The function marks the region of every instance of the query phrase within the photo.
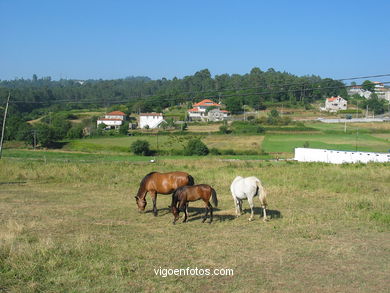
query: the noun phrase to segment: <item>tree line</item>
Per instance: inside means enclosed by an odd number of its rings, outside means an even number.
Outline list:
[[[57,81],[47,77],[39,77],[34,74],[31,79],[0,80],[0,128],[2,123],[3,109],[9,90],[11,94],[11,101],[5,139],[10,140],[14,139],[27,141],[31,144],[37,141],[42,145],[48,145],[53,141],[65,138],[77,138],[82,136],[82,125],[72,125],[64,111],[75,109],[98,109],[102,107],[119,109],[127,114],[153,111],[160,112],[169,106],[183,105],[189,109],[194,103],[204,98],[210,98],[223,103],[232,114],[240,113],[245,105],[257,110],[264,109],[271,104],[284,103],[285,106],[292,105],[304,106],[317,100],[334,95],[347,96],[345,86],[342,82],[328,78],[323,79],[318,76],[298,76],[285,72],[276,71],[271,68],[265,71],[255,66],[248,74],[223,74],[212,77],[208,69],[200,70],[193,75],[169,80],[165,78],[153,80],[148,77],[128,77],[123,79],[107,80],[76,80],[62,79]],[[44,117],[34,126],[25,122],[35,119]],[[90,127],[95,122],[89,121]],[[93,129],[97,134],[100,129]]]

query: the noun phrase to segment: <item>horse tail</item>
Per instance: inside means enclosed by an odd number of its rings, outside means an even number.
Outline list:
[[[260,181],[261,180],[256,180],[256,184],[259,192],[259,198],[261,202],[262,205],[266,207],[267,205],[266,198],[267,194],[265,190]]]
[[[216,192],[212,187],[211,190],[212,200],[214,207],[217,207],[218,205],[218,201]]]
[[[188,185],[192,186],[193,185],[195,184],[194,179],[191,175],[188,175]]]

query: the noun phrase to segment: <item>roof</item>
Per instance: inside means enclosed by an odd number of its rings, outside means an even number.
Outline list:
[[[126,116],[126,114],[120,111],[115,111],[111,112],[105,115],[115,115]]]
[[[140,116],[162,116],[162,113],[140,113]]]
[[[204,106],[215,106],[220,107],[221,105],[216,103],[209,99],[205,99],[193,105],[193,107]]]
[[[100,120],[101,121],[123,121],[123,119],[113,118],[99,118],[98,121]]]
[[[198,108],[193,108],[189,110],[187,111],[189,112],[199,112]]]
[[[339,96],[335,97],[331,97],[326,99],[330,102],[334,101],[338,99],[344,99],[342,97]]]

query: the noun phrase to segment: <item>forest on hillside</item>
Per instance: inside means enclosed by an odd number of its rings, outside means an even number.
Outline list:
[[[328,78],[323,79],[318,76],[298,76],[285,72],[278,72],[271,68],[265,71],[255,67],[247,74],[221,74],[213,77],[208,69],[200,70],[193,75],[169,80],[165,78],[154,80],[147,77],[130,77],[122,79],[108,80],[87,80],[83,81],[63,79],[55,81],[48,77],[39,78],[35,75],[30,79],[18,79],[7,81],[0,81],[0,105],[4,105],[8,92],[11,91],[11,107],[13,112],[25,113],[33,113],[40,109],[52,111],[87,108],[107,107],[113,105],[126,105],[127,113],[136,112],[161,111],[166,107],[186,103],[190,104],[204,98],[210,98],[222,102],[233,113],[241,111],[243,105],[247,105],[255,109],[263,109],[266,103],[305,104],[334,95],[346,96],[345,83]]]
[[[208,69],[203,69],[190,76],[169,80],[165,78],[154,80],[147,77],[130,77],[122,79],[108,80],[75,80],[63,79],[56,81],[48,77],[40,77],[33,75],[31,79],[18,79],[7,81],[0,81],[0,128],[3,121],[5,103],[9,92],[11,96],[5,132],[5,139],[24,141],[28,144],[35,145],[50,146],[56,141],[66,138],[80,138],[85,136],[85,128],[89,129],[89,135],[107,135],[95,126],[97,117],[82,120],[81,123],[71,123],[71,119],[77,119],[70,111],[80,109],[88,111],[107,109],[119,109],[127,114],[152,111],[161,112],[168,107],[180,105],[182,109],[191,108],[192,104],[206,98],[210,98],[225,105],[226,109],[233,114],[242,113],[244,105],[259,110],[282,103],[286,107],[307,107],[311,103],[333,95],[348,96],[343,82],[327,78],[323,79],[318,76],[296,76],[286,72],[278,72],[271,68],[265,71],[255,67],[247,75],[227,74],[217,75],[213,77]],[[124,124],[119,133],[127,134],[128,124]],[[27,122],[35,119],[34,125]]]

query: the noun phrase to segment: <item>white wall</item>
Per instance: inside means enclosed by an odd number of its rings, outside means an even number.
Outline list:
[[[161,116],[154,115],[156,116],[149,115],[147,116],[140,116],[140,128],[143,129],[147,124],[151,129],[153,128],[157,128],[159,124],[163,121],[163,116],[159,115]]]
[[[295,148],[295,154],[294,159],[301,162],[323,162],[336,164],[349,163],[354,163],[383,162],[390,162],[390,153],[359,152],[353,151],[347,151],[329,150],[323,149],[301,148]]]

